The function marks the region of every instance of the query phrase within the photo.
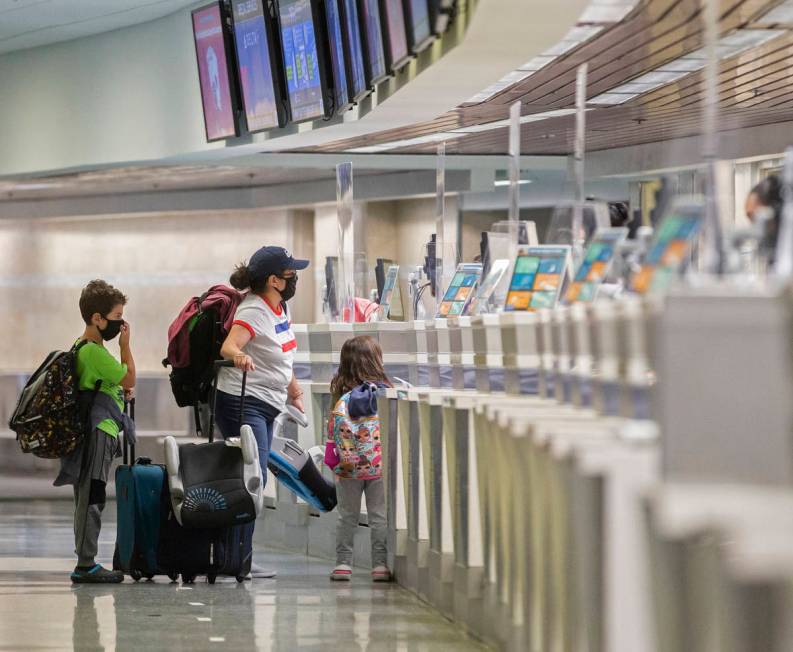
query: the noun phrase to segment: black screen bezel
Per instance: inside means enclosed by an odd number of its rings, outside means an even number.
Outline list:
[[[338,115],[345,112],[351,108],[356,102],[352,94],[351,63],[349,60],[349,51],[347,46],[346,31],[346,27],[341,7],[342,4],[340,0],[323,0],[323,18],[326,29],[327,62],[330,73],[330,78],[333,80],[332,91],[334,114]],[[333,61],[332,44],[330,36],[330,26],[328,22],[327,4],[330,2],[335,2],[336,10],[339,21],[342,53],[342,59],[341,64],[344,69],[346,80],[346,89],[347,99],[346,103],[340,106],[336,106],[336,86],[338,82],[333,65]]]
[[[198,76],[202,114],[205,130],[206,142],[216,142],[240,136],[240,109],[241,105],[238,82],[236,74],[236,66],[231,63],[236,64],[236,53],[233,46],[229,13],[226,4],[221,0],[217,0],[206,4],[191,11],[191,27],[196,58],[196,69]],[[196,38],[194,15],[212,7],[217,7],[220,14],[224,47],[226,58],[226,70],[228,78],[230,99],[234,125],[234,134],[215,138],[209,137],[204,104],[204,91],[201,81],[198,46]]]
[[[405,20],[408,45],[409,51],[416,55],[423,51],[431,45],[437,36],[435,29],[435,22],[430,4],[430,0],[421,0],[427,6],[427,14],[429,29],[429,35],[422,41],[416,42],[414,30],[413,9],[411,0],[404,0]]]
[[[359,38],[361,45],[361,56],[364,73],[364,87],[356,96],[355,92],[352,71],[352,62],[350,36],[347,27],[347,7],[344,0],[337,0],[337,5],[342,23],[342,38],[347,72],[348,84],[348,95],[353,104],[358,103],[372,92],[372,88],[368,81],[369,77],[367,73],[368,61],[368,54],[365,40],[362,33],[357,0],[351,0],[352,3],[356,10],[355,21],[351,21],[358,30]]]
[[[285,127],[288,123],[289,116],[288,101],[284,76],[283,65],[278,65],[283,59],[280,46],[281,40],[274,34],[274,18],[270,11],[270,3],[266,0],[261,1],[266,34],[268,41],[268,48],[270,56],[270,64],[275,92],[278,125],[251,130],[247,122],[247,114],[244,93],[241,82],[241,73],[239,69],[239,61],[237,57],[236,38],[236,24],[234,14],[234,2],[242,2],[246,0],[230,0],[230,6],[236,69],[241,106],[241,116],[245,121],[247,133],[259,133],[272,129]]]
[[[320,87],[323,106],[323,113],[315,117],[309,117],[296,120],[293,114],[286,75],[286,63],[284,58],[283,33],[280,9],[281,5],[305,0],[280,0],[274,4],[277,15],[278,37],[280,45],[281,55],[280,59],[282,72],[284,80],[284,89],[289,115],[289,122],[296,124],[318,120],[326,120],[332,117],[332,108],[335,103],[331,91],[329,83],[329,64],[326,50],[328,46],[327,30],[325,28],[325,17],[319,0],[308,0],[311,10],[318,62],[318,68],[320,79]]]
[[[407,65],[413,56],[411,52],[407,24],[405,24],[405,34],[406,52],[405,56],[395,62],[392,58],[391,45],[391,35],[389,26],[387,6],[388,0],[379,0],[380,21],[386,62],[386,69],[391,71],[391,73],[396,73]],[[403,0],[399,0],[403,21],[405,21],[405,4]]]
[[[383,74],[373,78],[371,67],[369,42],[371,37],[366,26],[365,13],[363,10],[363,6],[367,0],[358,0],[357,7],[362,40],[365,45],[364,61],[367,80],[370,89],[373,89],[375,85],[389,78],[387,55],[385,43],[383,37],[382,19],[379,1],[375,0],[374,6],[378,14],[377,18],[379,27],[378,33],[376,35],[380,40],[383,46],[384,70]]]

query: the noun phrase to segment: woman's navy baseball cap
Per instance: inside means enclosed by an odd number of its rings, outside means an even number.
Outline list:
[[[253,254],[248,264],[249,275],[253,279],[265,279],[272,275],[280,274],[288,270],[302,270],[307,268],[311,262],[307,260],[295,259],[287,250],[281,247],[273,246],[267,246],[261,248]]]

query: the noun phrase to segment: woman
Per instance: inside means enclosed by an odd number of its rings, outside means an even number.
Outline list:
[[[240,436],[239,410],[243,371],[248,371],[244,406],[243,423],[251,426],[257,441],[262,469],[266,471],[272,437],[273,420],[289,403],[304,412],[303,393],[293,373],[293,361],[296,342],[291,326],[287,303],[295,294],[298,279],[297,271],[305,269],[310,261],[295,259],[282,247],[263,247],[254,254],[247,265],[239,264],[229,280],[235,289],[248,291],[237,309],[232,327],[221,349],[222,358],[234,361],[234,368],[222,368],[219,373],[217,388],[216,423],[224,438]],[[265,570],[254,563],[252,577],[275,577],[275,572]]]

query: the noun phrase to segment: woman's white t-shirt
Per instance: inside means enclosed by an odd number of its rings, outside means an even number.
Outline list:
[[[246,395],[255,397],[280,410],[284,409],[288,396],[287,388],[292,379],[294,354],[297,344],[285,304],[274,307],[258,295],[249,293],[238,306],[233,323],[249,330],[251,338],[241,351],[251,357],[256,370],[248,373],[246,384]],[[242,372],[236,368],[222,368],[218,376],[218,389],[228,394],[240,396],[242,387]]]

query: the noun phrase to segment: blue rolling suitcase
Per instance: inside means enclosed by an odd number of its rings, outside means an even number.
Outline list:
[[[330,512],[335,508],[337,501],[335,485],[322,476],[308,453],[293,440],[282,437],[281,434],[285,421],[289,419],[305,427],[307,422],[303,414],[291,407],[287,407],[287,412],[283,412],[275,419],[273,437],[269,456],[268,467],[278,481],[303,500],[321,512]]]
[[[164,568],[160,561],[160,551],[163,521],[167,517],[170,506],[165,470],[163,466],[152,464],[148,458],[135,459],[135,446],[128,446],[125,438],[123,442],[123,464],[118,467],[115,474],[117,501],[117,534],[113,565],[114,570],[121,570],[137,581],[143,578],[151,579],[158,574],[167,575],[174,582],[179,575],[171,568]],[[134,418],[134,400],[129,404],[132,418]]]

